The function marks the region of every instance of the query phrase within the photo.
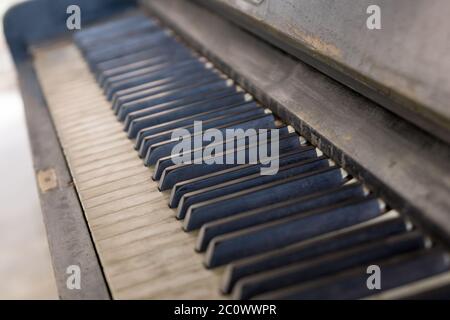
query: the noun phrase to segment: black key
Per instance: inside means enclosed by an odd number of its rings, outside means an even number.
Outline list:
[[[87,52],[98,50],[99,47],[105,47],[113,44],[125,34],[133,35],[134,34],[141,34],[147,32],[151,33],[156,29],[154,23],[148,19],[142,19],[142,18],[135,21],[134,26],[129,23],[123,28],[119,29],[115,27],[108,27],[106,32],[101,29],[105,30],[104,26],[95,26],[83,29],[83,30],[75,33],[73,37],[74,41],[84,54],[89,53]]]
[[[204,251],[212,238],[224,234],[236,231],[272,221],[305,211],[329,206],[346,200],[364,197],[367,193],[359,182],[353,184],[347,185],[329,190],[322,191],[318,193],[278,203],[265,207],[242,213],[228,218],[222,219],[203,225],[200,231],[196,249],[199,251]]]
[[[80,45],[82,51],[86,54],[99,51],[108,47],[112,46],[119,41],[124,39],[128,39],[132,37],[140,36],[144,36],[160,30],[155,24],[148,20],[144,20],[136,24],[129,28],[121,29],[116,29],[97,37],[89,39],[84,39],[84,43]]]
[[[151,48],[144,48],[123,56],[104,61],[96,64],[95,66],[95,70],[93,70],[97,76],[103,72],[128,64],[147,59],[150,59],[156,57],[160,57],[165,55],[169,55],[178,51],[182,51],[185,49],[179,46],[181,45],[172,39],[168,38],[168,41],[160,44],[160,46]]]
[[[103,89],[109,100],[113,99],[117,92],[122,91],[122,99],[128,96],[133,98],[126,101],[120,101],[123,103],[138,99],[148,94],[146,90],[162,84],[170,83],[170,81],[177,81],[181,77],[187,75],[191,75],[192,72],[206,72],[211,71],[204,62],[193,56],[189,56],[184,59],[172,61],[167,60],[157,64],[135,70],[130,71],[106,78],[103,82]]]
[[[263,185],[282,180],[308,172],[312,172],[322,168],[326,168],[330,166],[329,160],[324,157],[320,157],[318,158],[305,160],[298,163],[290,164],[285,167],[281,167],[277,173],[273,175],[263,175],[259,172],[248,176],[226,182],[213,186],[188,193],[182,196],[177,214],[177,218],[183,218],[190,206],[206,201],[224,196],[254,187]]]
[[[174,208],[178,207],[179,200],[184,194],[215,185],[231,180],[252,174],[260,171],[261,163],[256,164],[247,164],[221,171],[176,183],[173,187],[169,203],[169,207]],[[280,154],[280,166],[317,157],[317,152],[315,147],[310,146],[299,149],[295,149]]]
[[[75,33],[73,37],[74,41],[77,45],[82,46],[87,42],[94,41],[99,37],[101,37],[108,33],[112,32],[118,29],[127,29],[131,26],[144,23],[154,25],[153,21],[149,19],[142,14],[136,14],[131,16],[108,22],[103,23],[100,25],[93,26],[88,28],[85,28],[81,31]]]
[[[119,112],[123,104],[130,103],[145,98],[151,98],[154,94],[154,88],[166,85],[181,83],[187,79],[195,79],[202,75],[206,77],[215,77],[218,79],[226,79],[216,70],[211,68],[211,64],[202,61],[194,57],[190,57],[182,60],[166,61],[162,63],[111,77],[105,80],[104,89],[108,99],[112,101],[112,106],[115,113]]]
[[[334,186],[340,185],[346,181],[348,174],[336,166],[329,168],[321,169],[267,184],[262,186],[255,187],[222,197],[191,205],[188,209],[184,223],[184,230],[189,231],[200,228],[203,224],[211,221],[226,217],[281,201],[313,193],[325,188],[330,188]],[[183,207],[184,198],[182,196],[179,207]]]
[[[233,292],[233,297],[239,299],[250,299],[256,295],[317,279],[320,277],[332,274],[355,267],[367,265],[377,261],[390,258],[397,255],[419,250],[424,248],[424,240],[422,236],[419,232],[410,232],[403,234],[394,236],[333,253],[302,262],[287,265],[283,267],[268,271],[244,278],[238,281]]]
[[[221,110],[225,108],[232,108],[239,105],[252,103],[251,101],[246,101],[243,93],[240,93],[214,99],[214,100],[186,106],[154,114],[131,119],[131,114],[128,115],[125,121],[125,129],[128,129],[128,137],[136,138],[139,131],[142,130],[139,136],[141,140],[146,136],[151,134],[151,130],[143,130],[146,128],[152,127],[156,125],[161,125],[164,123],[168,123],[192,116],[196,116],[201,117],[208,112],[210,113],[214,111]],[[256,107],[255,101],[253,103]]]
[[[198,105],[202,106],[203,104],[208,105],[219,99],[242,99],[242,101],[251,101],[251,99],[244,99],[245,95],[243,92],[237,91],[234,87],[230,86],[223,87],[222,83],[215,83],[219,90],[213,90],[200,95],[194,95],[187,98],[183,98],[169,102],[160,104],[137,111],[129,113],[125,119],[125,123],[133,121],[134,119],[145,118],[150,122],[153,122],[149,126],[165,122],[166,118],[168,122],[172,116],[172,112],[174,112],[173,116],[175,120],[177,114],[187,113],[191,107],[194,108]],[[141,129],[137,134],[135,147],[138,151],[145,135],[145,129]],[[141,158],[146,155],[140,154]]]
[[[263,114],[265,115],[254,116],[241,121],[241,120],[228,123],[217,128],[222,132],[225,132],[226,129],[245,129],[243,130],[252,129],[272,129],[276,128],[275,122],[273,116],[270,114]],[[171,155],[173,148],[181,141],[177,140],[170,140],[155,144],[151,145],[146,144],[145,139],[141,146],[140,153],[145,154],[145,158],[144,163],[147,166],[155,164],[160,158]],[[192,142],[196,134],[194,134],[190,136],[191,140]]]
[[[258,151],[258,144],[250,142],[244,146],[209,157],[202,160],[202,164],[196,164],[195,162],[191,164],[183,164],[173,165],[165,168],[161,175],[160,180],[159,189],[164,190],[172,188],[174,184],[180,181],[186,180],[214,172],[239,166],[241,162],[235,161],[226,162],[227,157],[232,156],[236,159],[243,154],[241,160],[245,163],[249,163],[250,154],[256,154]],[[279,142],[280,153],[286,152],[288,150],[292,150],[299,147],[299,137],[295,134],[290,134],[280,139]],[[268,162],[273,160],[278,161],[278,157],[273,157],[273,159],[269,156],[258,160],[263,164],[260,168],[260,171],[265,168]],[[184,217],[185,209],[178,211],[177,217]],[[165,162],[165,166],[170,165],[172,158]],[[258,136],[253,139],[257,140]],[[159,163],[161,159],[157,162]]]
[[[379,200],[374,198],[351,200],[332,206],[304,212],[248,229],[216,237],[210,243],[207,250],[206,259],[206,266],[213,267],[225,264],[238,259],[262,253],[271,250],[282,247],[336,230],[351,226],[377,217],[383,213],[384,209]]]
[[[225,87],[221,81],[214,81],[208,86],[212,90],[204,91],[198,95],[190,96],[151,106],[128,113],[125,119],[130,116],[130,120],[143,116],[150,115],[158,111],[158,108],[162,108],[165,106],[179,106],[194,102],[201,102],[208,97],[216,95],[220,95],[226,92],[235,92],[239,91],[232,85],[234,83],[230,80],[227,80]],[[146,89],[151,89],[161,85],[168,81],[172,81],[173,76],[172,75],[166,78],[136,86],[116,92],[113,96],[112,106],[115,114],[119,113],[120,106],[125,103],[131,103],[137,100],[141,100],[141,98],[137,99],[135,97],[142,94],[142,99],[146,98],[145,93]],[[219,75],[221,79],[223,78]]]
[[[131,139],[136,138],[138,130],[144,129],[145,132],[141,133],[145,139],[155,134],[174,129],[193,125],[194,121],[200,121],[205,122],[220,117],[222,117],[236,113],[254,111],[258,110],[260,115],[264,109],[258,106],[253,100],[249,102],[241,102],[231,105],[227,105],[220,108],[211,108],[211,110],[186,116],[162,123],[150,126],[146,125],[145,121],[140,122],[138,118],[134,123],[134,126],[129,128],[128,133],[128,137]]]
[[[170,60],[166,57],[166,52],[165,54],[136,61],[122,65],[106,70],[97,73],[96,78],[100,86],[104,89],[106,80],[109,78],[122,75],[129,72],[138,70],[143,68],[154,67],[159,65],[163,65]]]
[[[223,278],[222,291],[229,294],[238,280],[251,275],[277,268],[290,264],[303,261],[322,255],[328,254],[357,245],[384,238],[397,234],[406,232],[409,228],[408,224],[400,217],[385,219],[382,217],[372,222],[366,223],[346,229],[341,232],[333,233],[324,237],[320,237],[314,241],[302,241],[286,247],[274,250],[231,263],[227,268]]]
[[[163,174],[167,177],[168,173],[183,166],[191,166],[192,170],[198,170],[198,166],[206,163],[210,165],[219,164],[226,164],[226,157],[232,158],[242,157],[242,162],[234,161],[229,164],[238,164],[249,163],[250,152],[258,153],[258,139],[260,138],[259,134],[256,130],[252,130],[247,134],[241,136],[237,135],[223,141],[215,142],[208,141],[203,139],[199,141],[200,145],[195,145],[195,141],[190,140],[190,144],[189,149],[183,150],[183,154],[182,159],[178,159],[181,155],[177,153],[165,157],[159,158],[156,164],[153,176],[154,180],[159,180]],[[284,149],[286,144],[294,145],[298,140],[298,136],[285,134],[280,137],[279,141]],[[225,114],[232,111],[230,109],[226,109]],[[268,130],[269,142],[271,132]],[[202,139],[194,134],[192,137]],[[216,154],[208,154],[214,150]],[[163,172],[170,167],[171,167],[167,172]],[[289,138],[292,141],[284,141]],[[229,146],[229,150],[225,149]],[[202,133],[206,132],[203,129]],[[205,156],[203,160],[203,155]],[[181,180],[177,178],[176,180]]]
[[[127,115],[132,112],[155,106],[161,104],[174,101],[183,101],[180,99],[186,98],[189,100],[198,95],[203,95],[204,93],[214,89],[223,89],[231,87],[231,82],[226,80],[220,79],[220,80],[212,82],[208,84],[204,84],[200,85],[193,84],[189,87],[185,87],[182,89],[176,89],[154,95],[150,97],[147,97],[120,105],[119,104],[117,116],[120,121],[124,121]]]
[[[442,279],[432,279],[440,283],[435,283],[435,285],[431,287],[424,289],[419,292],[410,292],[405,296],[400,297],[399,299],[406,300],[449,300],[450,296],[450,272],[446,272],[441,274],[435,277],[442,277]]]
[[[134,46],[134,51],[132,47],[127,51],[120,52],[112,51],[105,55],[101,57],[88,60],[87,61],[92,72],[97,75],[99,71],[98,66],[102,65],[111,61],[121,59],[133,54],[137,51],[142,50],[146,50],[153,49],[157,46],[153,43],[149,41],[148,42],[140,43]],[[161,38],[162,39],[158,39],[158,46],[166,47],[166,43],[174,43],[173,39],[164,36],[160,34]],[[85,57],[86,59],[89,57]]]
[[[367,280],[369,276],[366,272],[366,267],[360,268],[356,268],[347,272],[302,285],[295,286],[254,297],[258,299],[338,299],[360,299],[371,295],[432,276],[449,270],[450,264],[450,258],[448,253],[441,249],[437,248],[436,249],[426,250],[411,254],[407,254],[378,263],[381,271],[381,289],[376,291],[367,289]]]
[[[196,106],[206,104],[204,105],[212,104],[219,99],[244,99],[245,94],[236,90],[232,87],[227,87],[217,90],[213,90],[210,94],[190,97],[193,99],[182,99],[158,105],[128,114],[127,118],[135,119],[133,118],[147,117],[148,120],[154,122],[154,125],[166,122],[165,120],[170,121],[171,117],[176,118],[178,114],[182,114],[189,111],[190,108],[196,108]],[[148,134],[146,130],[142,129],[138,133],[136,138],[135,149],[139,151],[139,156],[144,157],[147,150],[141,150],[143,141]],[[251,101],[251,99],[245,99],[246,100]]]
[[[104,79],[102,86],[104,88],[118,82],[144,75],[148,75],[164,72],[168,73],[171,71],[175,71],[187,65],[205,64],[206,60],[187,50],[180,50],[176,43],[165,48],[155,49],[146,51],[148,56],[146,59],[143,59],[126,64],[121,64],[113,68],[101,72],[101,75]]]
[[[244,106],[235,108],[230,110],[230,114],[225,114],[222,112],[218,112],[218,115],[202,122],[202,131],[212,128],[216,128],[226,123],[237,121],[242,121],[251,117],[261,116],[265,115],[263,108],[257,108],[253,105],[244,105]],[[195,131],[195,122],[191,119],[189,120],[190,125],[186,125],[162,131],[159,131],[160,127],[164,130],[164,124],[159,126],[154,126],[155,133],[144,138],[143,145],[150,146],[157,143],[170,140],[174,140],[179,137],[172,138],[174,133],[177,129],[183,129],[191,134]],[[274,118],[270,113],[268,116]],[[209,116],[216,115],[214,113]],[[239,111],[242,109],[242,112]]]
[[[275,120],[272,114],[268,114],[261,108],[256,108],[256,109],[240,113],[236,113],[220,116],[207,120],[202,123],[202,132],[208,129],[215,128],[222,129],[219,127],[227,127],[228,124],[239,123],[244,123],[254,119],[256,119],[262,123],[274,123]],[[152,151],[152,146],[165,141],[179,143],[181,140],[176,137],[172,138],[175,129],[162,132],[145,137],[141,145],[140,153],[144,154],[146,149],[148,154]],[[181,127],[191,134],[196,134],[194,124],[187,126]],[[194,139],[191,139],[191,143],[193,143]],[[147,165],[147,161],[143,162]],[[228,128],[232,128],[229,125]]]
[[[183,228],[187,231],[198,229],[205,223],[277,202],[307,194],[316,192],[325,187],[332,187],[342,184],[346,178],[346,173],[336,166],[302,174],[279,181],[274,182],[245,190],[229,195],[191,205],[188,209],[184,223]],[[180,202],[180,208],[183,204],[183,196]]]
[[[140,35],[131,37],[122,41],[116,43],[103,49],[92,51],[94,52],[85,53],[85,58],[89,64],[89,65],[93,66],[95,71],[95,65],[98,63],[120,57],[134,52],[137,50],[144,48],[148,48],[156,46],[162,42],[166,42],[169,37],[168,32],[164,30],[159,30],[146,35]]]
[[[165,65],[170,62],[173,63],[186,59],[189,59],[194,57],[192,53],[187,50],[175,50],[172,52],[162,52],[159,54],[148,58],[135,61],[102,71],[97,73],[97,79],[102,89],[105,85],[106,79],[113,77],[119,76],[124,74],[142,69],[147,68]]]
[[[193,57],[180,61],[176,61],[172,63],[170,61],[157,65],[127,73],[114,76],[104,80],[104,91],[108,100],[113,101],[112,105],[115,112],[119,113],[122,105],[128,103],[154,95],[154,88],[159,87],[163,85],[176,84],[183,81],[188,76],[202,74],[219,77],[217,74],[208,69],[208,66]],[[118,91],[122,91],[121,95]]]

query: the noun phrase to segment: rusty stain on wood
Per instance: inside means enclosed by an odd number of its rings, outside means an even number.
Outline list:
[[[52,168],[45,170],[39,170],[37,173],[37,179],[39,188],[42,193],[45,193],[58,187],[57,175],[56,174],[55,169]]]

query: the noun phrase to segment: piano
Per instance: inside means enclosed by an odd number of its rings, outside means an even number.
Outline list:
[[[25,108],[39,193],[60,299],[446,299],[450,297],[450,106],[450,79],[448,2],[377,1],[381,10],[381,29],[366,29],[368,1],[244,0],[152,0],[136,1],[106,0],[37,0],[22,3],[10,9],[4,20],[5,34],[16,66]],[[204,139],[184,152],[192,161],[177,163],[174,149],[183,138],[196,139]],[[208,132],[223,133],[229,130],[247,133],[215,143],[203,135]],[[255,162],[249,161],[249,154],[271,142],[278,148]],[[67,286],[71,265],[80,268],[81,288]],[[81,28],[69,28],[72,5],[79,7]],[[276,161],[277,169],[270,174],[263,174],[264,160]],[[220,147],[208,159],[223,160],[209,163],[203,157],[210,146]],[[223,162],[229,156],[235,159],[242,150],[244,161]],[[185,133],[176,139],[173,135],[179,130]]]

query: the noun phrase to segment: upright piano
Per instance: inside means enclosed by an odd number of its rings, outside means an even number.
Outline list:
[[[450,58],[450,20],[446,17],[450,3],[443,0],[430,1],[272,0],[34,0],[12,7],[4,18],[5,33],[16,67],[25,107],[38,187],[59,294],[62,299],[439,299],[450,298]],[[278,148],[269,158],[279,166],[274,174],[261,174],[264,161],[248,162],[250,152],[276,140]],[[177,163],[173,151],[180,141],[172,136],[178,129],[185,133],[182,137],[201,141],[184,152],[193,161]],[[204,158],[211,145],[222,147],[229,142],[231,146],[208,156],[217,160],[244,154],[244,162],[207,162]],[[214,128],[220,134],[233,129],[247,134],[216,143],[203,137]],[[69,267],[78,266],[82,285],[74,289],[67,285]],[[380,25],[369,29],[367,20],[377,13]],[[374,3],[379,12],[368,10]]]

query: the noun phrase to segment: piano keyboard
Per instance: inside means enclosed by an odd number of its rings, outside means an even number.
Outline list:
[[[448,252],[374,194],[359,180],[351,176],[279,119],[212,64],[157,21],[140,14],[133,14],[84,29],[69,39],[33,48],[34,64],[71,172],[110,291],[115,299],[173,298],[186,299],[352,299],[374,297],[406,297],[434,288],[437,277],[448,285],[450,260]],[[170,139],[174,130],[184,128],[194,135],[194,121],[203,121],[203,129],[279,129],[279,172],[274,175],[260,175],[261,164],[173,164],[171,152],[177,141]],[[369,290],[367,286],[367,267],[375,264],[381,268],[382,290]],[[253,146],[246,139],[240,147],[248,149]]]

